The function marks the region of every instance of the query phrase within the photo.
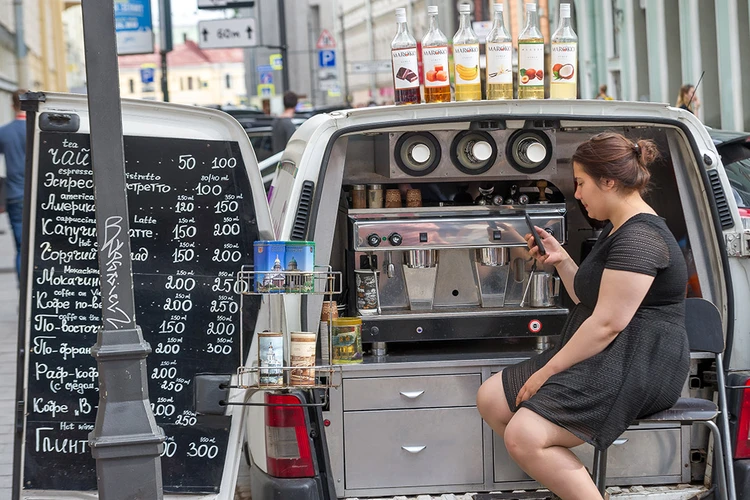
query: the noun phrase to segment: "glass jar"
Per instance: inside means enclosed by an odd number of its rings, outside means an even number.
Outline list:
[[[332,320],[332,330],[331,335],[332,353],[332,364],[350,364],[361,363],[363,360],[361,328],[362,330],[362,322],[361,318],[344,317]]]
[[[365,185],[353,185],[351,193],[352,201],[352,209],[363,209],[367,208],[367,194]]]

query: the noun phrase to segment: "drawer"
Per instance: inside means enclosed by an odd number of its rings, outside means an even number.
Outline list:
[[[482,420],[476,408],[447,408],[443,409],[431,409],[349,412],[344,413],[344,468],[346,489],[451,485],[482,485],[484,476],[483,470]]]
[[[343,380],[343,401],[344,411],[363,410],[448,407],[457,406],[475,406],[477,392],[481,384],[481,375],[477,374],[445,375],[410,377],[390,377],[347,379]]]
[[[616,484],[618,479],[634,477],[656,477],[673,476],[679,479],[683,471],[683,459],[687,463],[687,457],[682,457],[682,433],[679,427],[672,428],[628,430],[622,434],[616,443],[622,441],[621,444],[614,444],[608,448],[608,456],[607,475],[609,484]],[[593,461],[593,446],[585,444],[572,449],[586,467],[591,469]]]
[[[628,484],[633,481],[621,480],[629,478],[636,478],[639,484],[647,484],[660,481],[650,481],[646,478],[663,478],[670,476],[678,482],[683,471],[683,461],[688,457],[682,457],[681,429],[677,428],[627,430],[619,439],[625,441],[621,444],[613,445],[608,449],[608,461],[607,470],[608,484]],[[495,483],[532,480],[515,463],[508,454],[502,439],[493,433],[494,475]],[[593,447],[587,443],[571,449],[591,472],[593,461]]]

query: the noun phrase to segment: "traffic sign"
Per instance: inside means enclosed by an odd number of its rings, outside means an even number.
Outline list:
[[[257,72],[261,73],[266,72],[270,72],[274,71],[274,68],[270,65],[257,65],[256,68]]]
[[[140,71],[141,82],[144,84],[151,84],[154,82],[155,76],[156,65],[152,64],[145,64],[141,66]]]
[[[319,65],[321,68],[336,67],[335,51],[333,50],[319,50]]]
[[[316,45],[317,49],[331,49],[336,47],[336,43],[334,38],[332,34],[328,30],[324,29],[318,39]]]
[[[249,47],[257,45],[256,25],[254,18],[234,18],[232,19],[225,19],[204,21],[200,21],[198,25],[199,37],[199,48],[204,49],[229,48]]]
[[[241,7],[254,7],[254,0],[199,0],[197,5],[199,9],[219,9]]]
[[[150,53],[154,53],[154,38],[152,24],[151,8],[148,0],[123,0],[114,4],[117,51],[118,55],[124,55]]]
[[[269,59],[271,67],[275,70],[282,70],[283,68],[283,59],[281,54],[275,53],[276,54],[271,54],[269,55]]]
[[[259,76],[260,84],[265,85],[269,85],[273,84],[273,73],[269,72],[263,72],[259,74]]]
[[[269,97],[275,95],[275,86],[272,84],[261,84],[257,86],[257,95],[263,97]]]
[[[387,73],[392,71],[392,64],[390,60],[376,60],[374,61],[365,61],[353,62],[351,68],[351,73]]]

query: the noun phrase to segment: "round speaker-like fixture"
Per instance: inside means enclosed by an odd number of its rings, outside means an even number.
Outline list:
[[[464,173],[471,175],[475,175],[483,173],[490,169],[494,163],[497,157],[497,147],[495,141],[489,133],[481,131],[464,131],[456,135],[451,146],[451,158],[455,166]]]
[[[440,145],[438,141],[432,134],[425,132],[416,133],[416,132],[403,134],[397,141],[395,147],[394,154],[396,162],[400,169],[407,174],[413,176],[423,176],[427,175],[435,170],[440,162],[441,154]]]
[[[544,169],[549,163],[552,157],[552,145],[550,139],[544,132],[536,130],[519,130],[512,134],[507,142],[506,151],[506,156],[511,166],[516,170],[525,174],[531,174],[536,173]]]

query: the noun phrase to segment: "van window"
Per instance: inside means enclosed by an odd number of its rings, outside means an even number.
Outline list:
[[[750,207],[750,159],[736,161],[725,166],[726,173],[733,190],[734,197],[739,207],[744,208]]]

